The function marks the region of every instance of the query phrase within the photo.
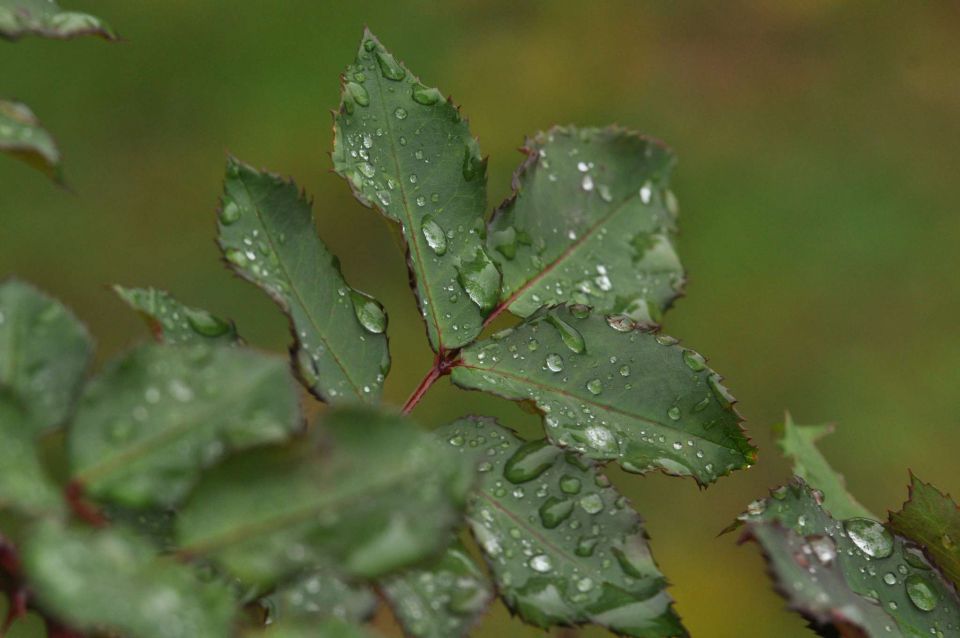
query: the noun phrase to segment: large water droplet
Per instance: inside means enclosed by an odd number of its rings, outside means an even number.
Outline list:
[[[924,575],[918,574],[913,574],[906,579],[905,584],[907,593],[912,603],[919,609],[923,611],[931,611],[937,607],[939,600],[937,592]]]
[[[505,462],[503,473],[505,478],[511,482],[517,484],[527,482],[536,478],[552,466],[557,456],[561,454],[561,450],[551,445],[545,440],[529,441],[518,448],[510,458]]]
[[[388,79],[395,81],[403,80],[407,73],[391,54],[381,49],[377,49],[375,56],[382,74]]]
[[[600,379],[594,378],[586,383],[586,387],[590,393],[594,395],[598,395],[602,393],[603,389],[603,385]]]
[[[683,350],[683,359],[686,364],[691,370],[696,372],[701,371],[706,368],[706,363],[704,357],[698,353],[692,350]]]
[[[230,331],[231,327],[229,323],[202,310],[192,309],[184,309],[188,324],[198,334],[207,337],[218,337],[223,335]]]
[[[443,99],[443,95],[438,89],[431,87],[427,87],[420,83],[412,84],[411,95],[414,101],[422,105],[431,106],[435,104]]]
[[[348,82],[345,88],[347,94],[355,103],[365,107],[370,103],[368,91],[360,84],[353,82]]]
[[[581,481],[577,477],[566,475],[560,479],[559,484],[561,491],[567,494],[571,494],[571,495],[579,493],[581,489]]]
[[[547,355],[546,360],[546,365],[549,370],[555,373],[562,371],[564,367],[564,363],[562,357],[558,354],[552,353]]]
[[[552,571],[552,563],[549,557],[544,554],[538,554],[531,558],[528,563],[532,570],[542,573],[546,573]]]
[[[385,312],[378,302],[373,298],[358,291],[351,289],[350,294],[356,316],[363,327],[368,331],[375,334],[383,333],[386,328],[387,320]]]
[[[893,538],[890,532],[881,523],[865,518],[851,518],[843,522],[844,528],[853,543],[868,556],[875,558],[883,558],[891,555],[893,551]]]
[[[472,260],[462,260],[457,268],[458,276],[458,281],[472,301],[484,312],[491,310],[496,304],[499,298],[500,288],[500,274],[493,262],[482,248],[478,248]]]
[[[227,225],[231,225],[240,219],[241,215],[241,209],[236,203],[231,201],[225,204],[220,212],[219,218],[222,224]]]
[[[428,244],[436,255],[441,256],[445,254],[447,250],[447,240],[444,229],[433,219],[431,215],[425,215],[422,221],[422,232]]]
[[[555,528],[570,516],[574,507],[573,501],[566,499],[562,499],[551,496],[543,503],[539,509],[539,513],[541,521],[544,527],[551,529]]]
[[[589,493],[581,498],[579,502],[583,510],[590,514],[596,514],[603,510],[604,507],[602,497],[596,493]]]
[[[588,557],[593,555],[595,548],[599,542],[599,537],[593,536],[586,536],[578,539],[577,545],[575,549],[575,554],[582,557]]]
[[[577,354],[583,354],[586,350],[585,345],[585,341],[582,335],[578,330],[561,319],[554,314],[547,314],[546,321],[556,328],[560,334],[562,340],[567,347],[573,352]]]

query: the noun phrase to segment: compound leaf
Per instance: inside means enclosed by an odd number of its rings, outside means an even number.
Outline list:
[[[263,448],[236,455],[207,474],[185,505],[178,523],[178,538],[185,554],[208,556],[244,581],[264,587],[304,569],[327,568],[350,577],[375,578],[428,557],[446,540],[462,508],[474,472],[407,419],[357,406],[329,411],[308,442],[296,441],[290,445]]]
[[[919,480],[916,476],[912,476],[908,500],[904,503],[900,511],[890,513],[890,525],[893,530],[919,543],[927,554],[956,586],[960,587],[960,549],[957,545],[960,540],[960,511],[952,498],[932,485]]]
[[[128,288],[116,285],[112,288],[120,298],[143,317],[155,338],[160,342],[173,345],[202,342],[206,341],[229,344],[239,342],[239,337],[233,323],[215,316],[205,310],[184,305],[167,292],[153,288]]]
[[[296,185],[275,175],[258,171],[232,158],[228,162],[221,209],[219,213],[219,244],[227,261],[236,273],[263,289],[287,313],[296,342],[291,349],[295,369],[307,388],[321,400],[332,402],[378,401],[390,362],[386,334],[387,317],[380,304],[367,295],[353,289],[346,283],[337,260],[317,236],[309,203],[298,191]]]
[[[22,103],[0,99],[0,151],[20,160],[37,169],[56,181],[61,181],[60,153],[52,136],[45,130],[29,107]]]
[[[15,40],[25,35],[35,35],[48,38],[67,39],[82,36],[91,35],[114,41],[116,36],[110,27],[100,19],[88,14],[62,10],[54,0],[0,0],[0,37]]]
[[[796,425],[788,412],[785,417],[778,443],[785,456],[793,459],[793,473],[823,494],[823,508],[833,516],[842,519],[854,517],[872,517],[872,514],[847,491],[843,476],[834,470],[814,443],[824,436],[833,432],[833,425]]]
[[[675,162],[673,153],[659,142],[616,127],[601,129],[591,128],[557,127],[528,140],[523,150],[528,156],[514,175],[514,195],[497,210],[490,222],[487,243],[503,274],[502,301],[512,313],[527,317],[543,305],[570,302],[590,305],[599,311],[627,315],[640,320],[657,320],[683,290],[684,273],[674,247],[676,201],[668,189],[670,172]]]
[[[774,491],[771,498],[755,502],[741,519],[746,524],[748,537],[757,540],[767,554],[780,591],[790,602],[817,623],[834,626],[838,631],[847,624],[857,626],[867,637],[894,636],[960,636],[960,602],[953,588],[926,559],[918,546],[910,540],[893,533],[881,523],[863,516],[837,521],[821,507],[821,494],[796,477],[793,482]],[[837,588],[844,583],[851,593],[837,593]],[[799,578],[798,571],[805,571],[807,576]],[[838,572],[843,577],[843,583],[837,578]]]
[[[680,636],[687,635],[672,608],[665,580],[652,559],[639,516],[591,463],[550,445],[546,440],[526,442],[491,419],[466,418],[437,430],[437,434],[470,463],[477,465],[482,480],[468,502],[467,518],[494,575],[498,589],[508,607],[528,622],[541,627],[589,623],[605,626],[618,634],[640,637]]]
[[[0,388],[19,401],[29,418],[24,424],[33,434],[59,425],[66,419],[73,408],[92,355],[93,343],[86,329],[63,305],[27,284],[14,279],[0,283]]]
[[[653,333],[625,316],[607,317],[589,311],[585,306],[561,306],[542,310],[517,327],[465,348],[452,374],[453,382],[464,388],[487,391],[517,401],[532,401],[545,416],[545,431],[553,444],[574,449],[596,460],[617,460],[624,469],[638,473],[657,468],[676,475],[690,475],[704,485],[736,468],[747,467],[756,454],[739,425],[741,420],[732,406],[734,400],[698,353],[675,345],[677,340]]]
[[[465,636],[478,621],[488,606],[493,595],[489,581],[458,540],[436,561],[426,566],[409,570],[381,582],[382,591],[407,634],[419,638],[453,638]]]
[[[235,604],[230,591],[218,582],[200,582],[189,567],[157,555],[153,546],[130,531],[116,526],[108,529],[72,528],[45,521],[34,529],[23,548],[23,563],[30,585],[42,608],[76,628],[91,631],[105,628],[140,638],[181,638],[185,636],[229,637]]]
[[[0,391],[0,477],[0,511],[11,509],[33,516],[40,516],[59,513],[63,511],[63,500],[58,489],[46,473],[38,455],[36,438],[28,423],[28,417],[15,398]]]
[[[499,299],[500,274],[484,247],[484,217],[486,210],[486,163],[456,106],[436,89],[426,87],[389,53],[368,30],[364,35],[355,63],[348,67],[343,78],[341,106],[335,117],[335,146],[333,156],[335,170],[349,182],[357,198],[366,206],[376,206],[386,217],[400,223],[407,250],[411,278],[432,347],[437,350],[455,349],[472,341],[482,330],[483,321]]]
[[[144,345],[112,362],[86,389],[67,437],[73,475],[92,496],[128,506],[174,505],[186,494],[202,468],[220,459],[228,451],[284,439],[301,426],[297,394],[283,360],[244,349],[197,344],[188,346],[164,346]]]

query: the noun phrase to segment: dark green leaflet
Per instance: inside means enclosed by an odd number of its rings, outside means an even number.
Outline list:
[[[220,318],[202,309],[188,306],[180,302],[165,291],[152,288],[127,288],[115,285],[113,289],[121,299],[142,316],[158,341],[169,344],[180,344],[207,341],[229,344],[236,343],[240,340],[235,327],[232,322]]]

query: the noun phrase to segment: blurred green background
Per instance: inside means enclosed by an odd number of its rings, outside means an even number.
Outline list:
[[[353,201],[346,184],[330,172],[331,110],[337,103],[339,71],[352,59],[363,25],[368,24],[413,70],[461,103],[490,161],[490,205],[506,196],[524,135],[555,123],[622,124],[666,140],[681,156],[675,182],[682,218],[681,254],[690,273],[688,294],[668,316],[665,331],[708,354],[735,394],[761,455],[758,465],[701,492],[691,480],[611,474],[647,519],[655,554],[672,583],[679,610],[694,637],[812,636],[770,589],[758,551],[716,534],[750,501],[790,475],[769,433],[787,407],[799,422],[837,421],[839,431],[822,446],[861,500],[880,515],[905,500],[908,468],[954,494],[960,493],[956,459],[960,443],[960,213],[960,5],[954,2],[897,3],[813,0],[791,2],[633,1],[348,2],[219,0],[63,0],[67,6],[104,16],[126,39],[125,43],[27,41],[0,45],[0,94],[28,102],[61,143],[70,193],[19,163],[0,156],[0,271],[31,280],[71,305],[99,338],[101,359],[144,337],[142,325],[104,287],[110,283],[165,286],[186,301],[234,318],[251,343],[282,351],[288,339],[285,321],[265,297],[221,268],[212,237],[225,153],[294,177],[312,195],[322,236],[342,259],[349,281],[377,296],[388,307],[394,367],[387,384],[388,400],[400,404],[432,360],[409,290],[402,256],[385,221]],[[472,410],[490,413],[529,433],[536,432],[536,420],[507,402],[454,390],[443,380],[415,412],[430,427]],[[476,632],[480,636],[537,636],[498,607]]]

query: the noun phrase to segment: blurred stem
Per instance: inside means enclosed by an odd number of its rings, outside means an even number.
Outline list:
[[[433,367],[423,379],[404,404],[402,411],[403,414],[409,414],[420,401],[437,379],[450,373],[453,368],[460,364],[459,355],[459,350],[446,351],[441,350],[435,358]]]

